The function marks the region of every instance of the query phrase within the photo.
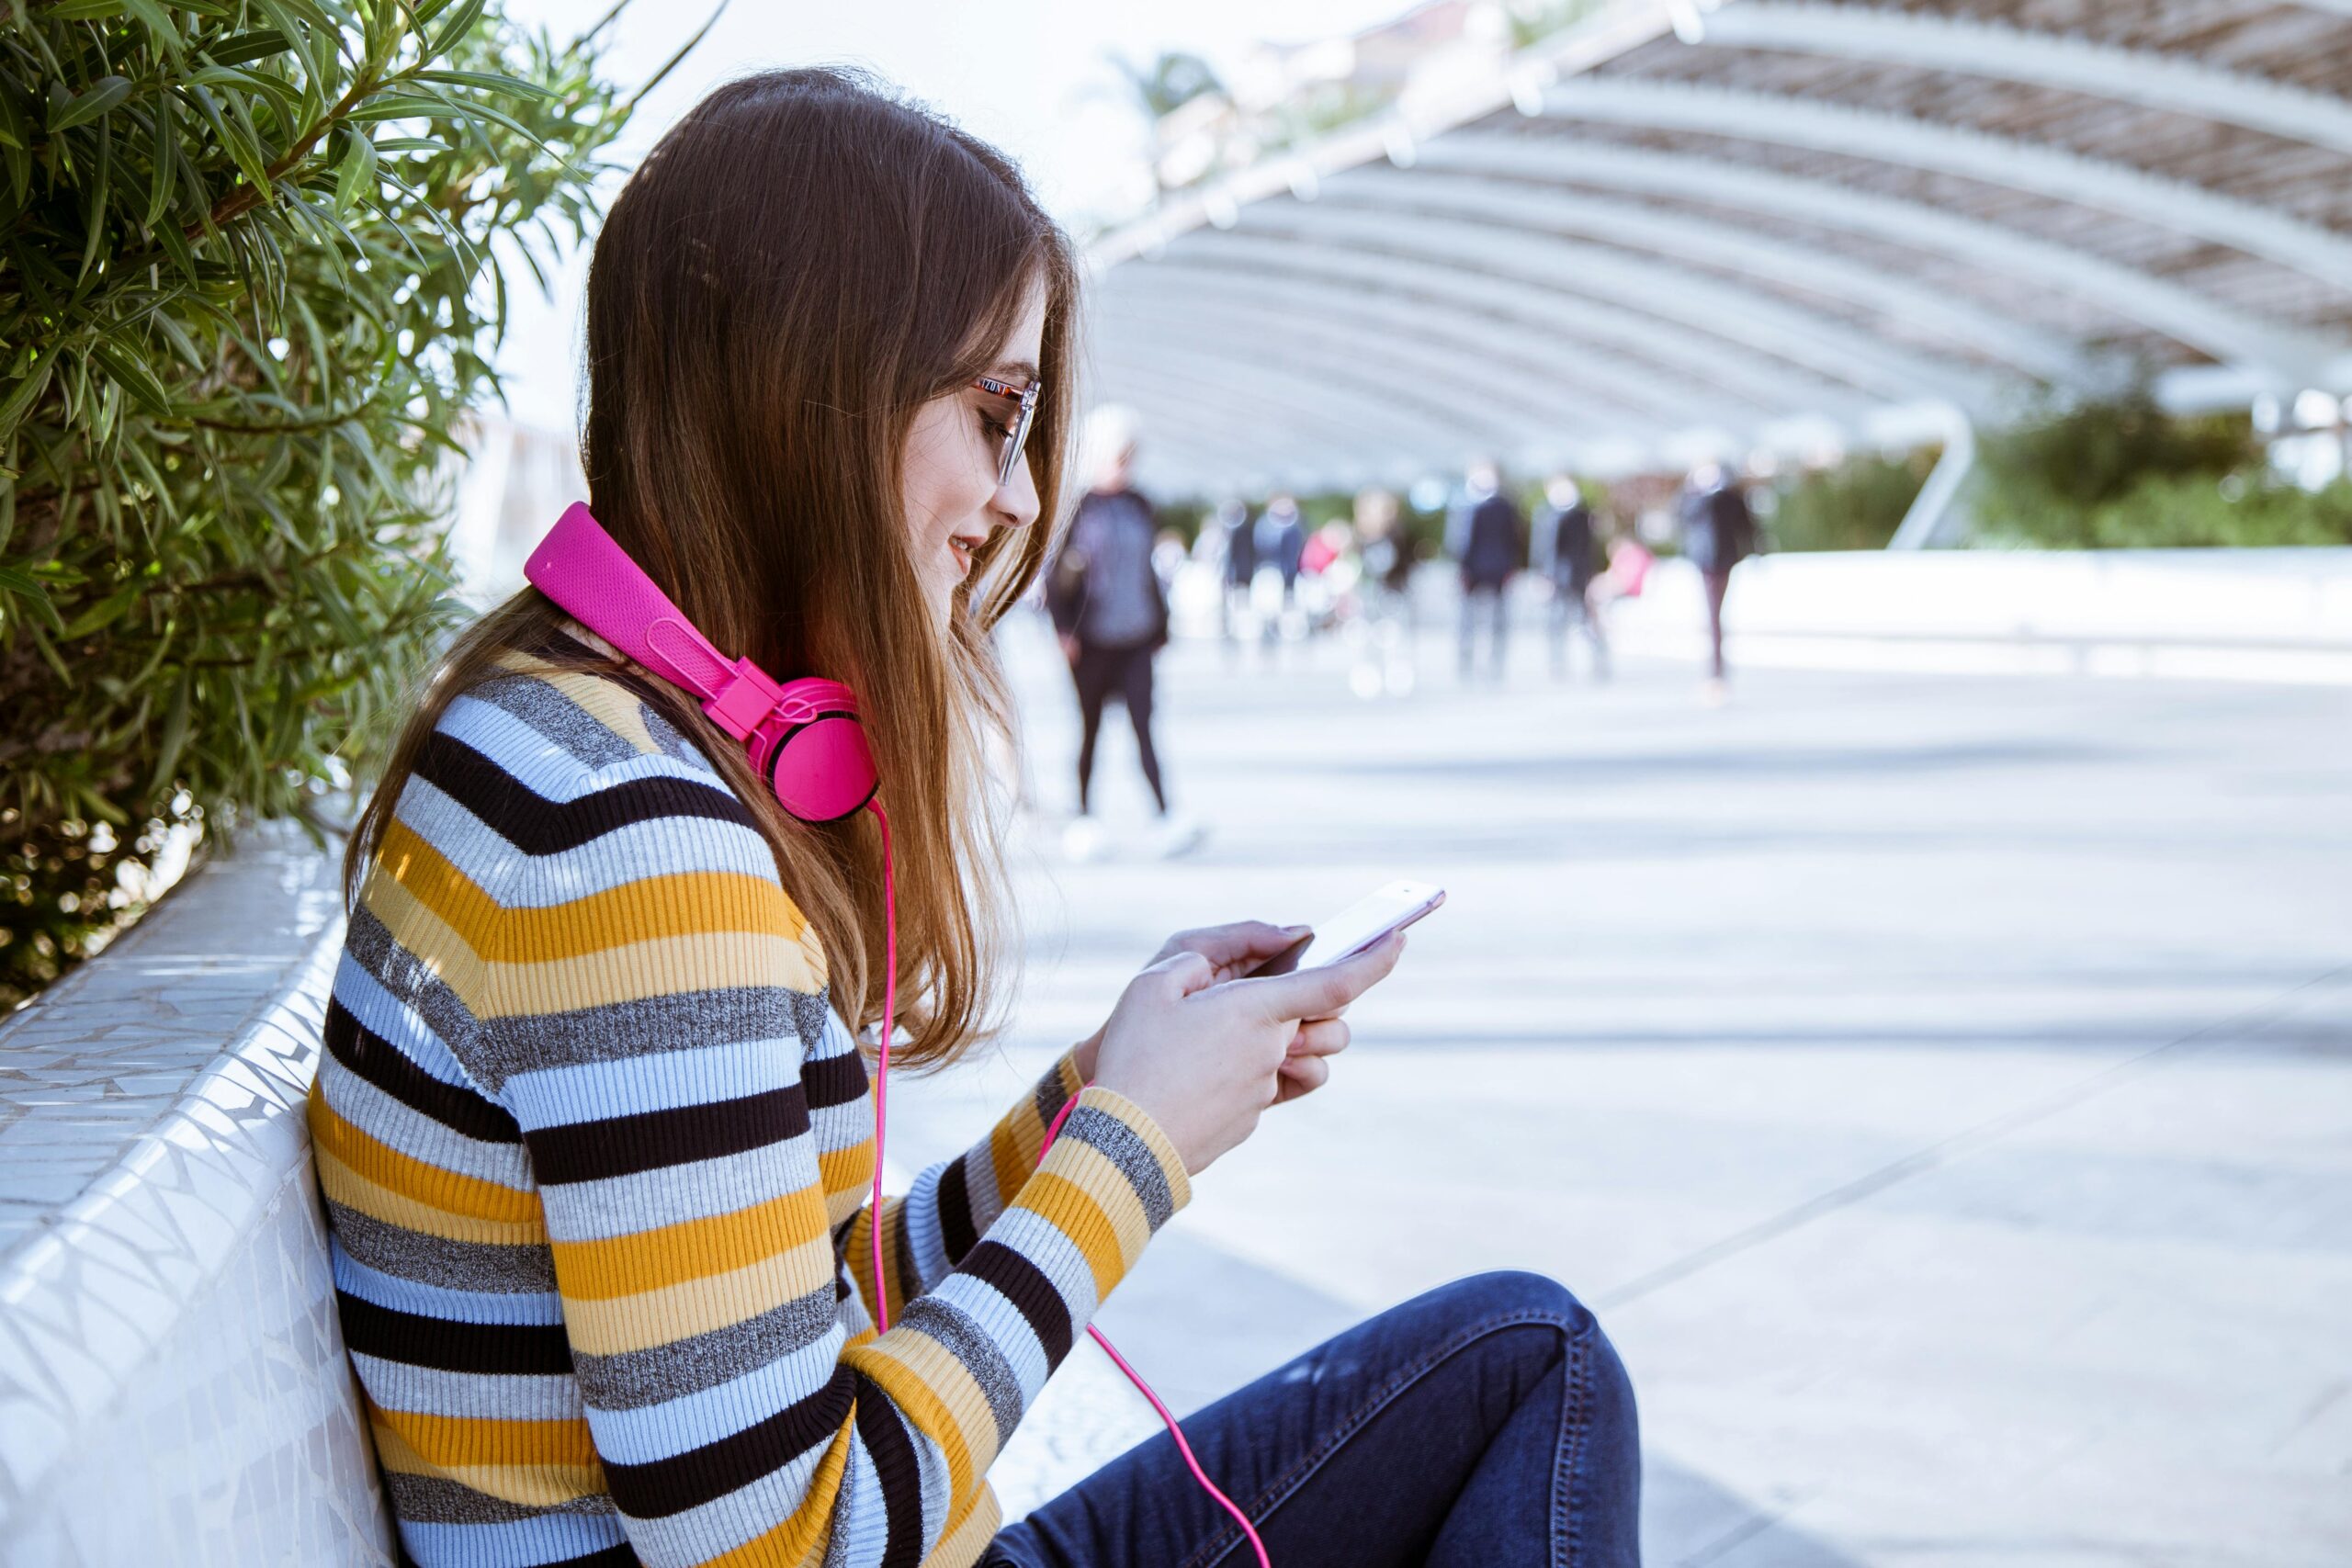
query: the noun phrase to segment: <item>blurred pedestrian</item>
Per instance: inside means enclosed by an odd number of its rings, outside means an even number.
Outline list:
[[[1568,674],[1567,630],[1573,624],[1590,645],[1593,679],[1605,682],[1610,675],[1609,651],[1604,631],[1589,596],[1597,572],[1598,544],[1592,513],[1574,478],[1560,473],[1547,482],[1545,502],[1535,518],[1535,536],[1544,558],[1544,569],[1550,586],[1549,626],[1552,670],[1556,679]]]
[[[1153,509],[1129,481],[1138,444],[1135,415],[1120,405],[1105,405],[1089,416],[1085,446],[1091,481],[1065,539],[1046,569],[1047,604],[1064,655],[1070,665],[1080,712],[1081,734],[1077,760],[1078,815],[1065,832],[1065,850],[1073,859],[1091,859],[1104,848],[1105,837],[1091,814],[1091,787],[1097,740],[1105,706],[1114,696],[1126,708],[1136,737],[1139,761],[1159,818],[1159,852],[1179,853],[1199,840],[1197,824],[1171,813],[1152,728],[1154,660],[1169,637],[1170,605],[1153,560],[1157,531]]]
[[[1261,626],[1261,644],[1269,663],[1273,659],[1277,638],[1288,629],[1303,560],[1306,532],[1296,500],[1289,492],[1276,491],[1254,525],[1253,545],[1256,565],[1251,601]]]
[[[1465,495],[1448,521],[1448,546],[1460,566],[1462,594],[1459,626],[1459,675],[1466,681],[1471,673],[1476,621],[1482,613],[1491,625],[1491,679],[1503,680],[1508,636],[1507,597],[1511,578],[1527,564],[1527,523],[1515,503],[1502,492],[1498,469],[1490,459],[1473,462],[1467,472]]]
[[[1727,693],[1727,674],[1724,653],[1724,610],[1732,570],[1755,549],[1756,533],[1753,516],[1736,479],[1721,463],[1708,462],[1693,472],[1677,505],[1683,554],[1701,573],[1704,588],[1711,652],[1710,672],[1705,691],[1708,701],[1720,704]]]
[[[1411,603],[1406,589],[1415,552],[1412,536],[1402,525],[1396,495],[1382,488],[1368,487],[1358,491],[1352,507],[1360,568],[1357,589],[1361,611],[1351,634],[1358,650],[1350,676],[1351,691],[1368,700],[1383,694],[1403,695],[1411,692],[1416,677]]]
[[[1238,649],[1240,624],[1250,613],[1250,595],[1256,567],[1253,523],[1247,506],[1238,499],[1229,498],[1220,502],[1209,525],[1219,536],[1221,547],[1220,635],[1230,655]]]

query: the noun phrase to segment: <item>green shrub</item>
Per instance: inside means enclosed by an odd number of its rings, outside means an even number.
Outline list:
[[[599,29],[562,44],[464,0],[0,0],[0,1009],[47,979],[131,911],[137,877],[120,870],[155,850],[165,824],[314,813],[321,795],[368,768],[379,725],[453,612],[440,533],[465,417],[497,394],[489,355],[503,326],[507,288],[490,245],[530,266],[592,223],[591,186],[633,103],[596,73]]]
[[[1770,547],[1777,551],[1864,550],[1883,548],[1890,541],[1939,456],[1940,449],[1928,446],[1895,458],[1873,454],[1856,455],[1829,468],[1799,471],[1775,487],[1773,509],[1768,525]]]

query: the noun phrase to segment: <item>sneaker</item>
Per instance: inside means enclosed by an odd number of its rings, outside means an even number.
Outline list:
[[[1072,818],[1066,826],[1062,835],[1062,849],[1065,858],[1074,863],[1085,863],[1101,859],[1108,847],[1107,836],[1100,824],[1089,815]]]
[[[1159,859],[1171,859],[1182,855],[1199,845],[1206,836],[1206,827],[1188,814],[1178,812],[1162,818],[1156,831],[1153,848]]]

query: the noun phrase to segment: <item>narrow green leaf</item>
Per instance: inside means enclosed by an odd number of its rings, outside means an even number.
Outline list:
[[[120,618],[137,601],[142,590],[139,584],[133,583],[119,590],[91,606],[65,626],[60,636],[70,642],[84,637]]]
[[[159,94],[155,99],[153,115],[154,133],[152,150],[148,199],[141,220],[145,229],[153,230],[169,211],[177,149],[176,126],[169,94]]]
[[[25,604],[48,624],[51,631],[62,634],[63,630],[62,621],[40,582],[28,573],[14,568],[0,565],[0,590]]]
[[[471,30],[481,18],[485,8],[486,0],[459,0],[448,19],[434,35],[425,51],[426,58],[434,58],[447,54],[463,36]]]
[[[542,85],[495,73],[450,69],[435,69],[414,73],[412,79],[420,82],[472,88],[538,101],[553,101],[559,95]]]
[[[349,212],[363,188],[372,184],[378,163],[376,144],[362,131],[353,135],[350,147],[337,172],[334,204],[337,214]]]
[[[124,0],[125,7],[144,25],[157,46],[175,61],[184,55],[184,39],[166,8],[157,0]]]
[[[259,28],[235,34],[209,46],[202,51],[205,57],[222,66],[240,65],[288,51],[291,46],[288,38],[277,28]]]
[[[190,727],[192,689],[196,677],[194,671],[184,671],[175,685],[166,714],[159,744],[157,761],[147,787],[150,796],[158,795],[170,781],[187,740]]]
[[[92,344],[91,353],[114,381],[153,415],[168,418],[174,412],[169,395],[146,364],[136,355],[107,339],[100,338]]]
[[[134,87],[130,79],[118,75],[110,75],[101,79],[87,90],[55,107],[49,118],[48,128],[52,135],[85,123],[106,113],[129,96]]]

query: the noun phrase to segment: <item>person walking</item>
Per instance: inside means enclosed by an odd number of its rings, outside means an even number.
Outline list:
[[[1266,662],[1272,664],[1279,638],[1289,634],[1306,538],[1301,513],[1294,496],[1278,491],[1271,498],[1253,528],[1253,557],[1255,563],[1252,600],[1261,626],[1261,644]]]
[[[1220,635],[1226,648],[1228,666],[1238,652],[1242,626],[1251,614],[1250,590],[1256,569],[1253,521],[1246,505],[1239,499],[1230,498],[1219,502],[1209,525],[1216,531],[1221,544],[1221,571]]]
[[[1459,625],[1458,673],[1464,682],[1471,676],[1476,622],[1483,613],[1491,625],[1490,678],[1498,683],[1504,678],[1508,636],[1507,597],[1510,582],[1528,559],[1527,525],[1516,504],[1501,491],[1498,469],[1491,460],[1474,461],[1467,471],[1465,497],[1448,520],[1448,548],[1459,562],[1462,594]]]
[[[1536,538],[1545,546],[1544,571],[1550,584],[1549,628],[1552,668],[1556,680],[1568,674],[1567,630],[1573,624],[1589,642],[1593,680],[1605,682],[1610,677],[1609,649],[1604,630],[1590,596],[1597,571],[1598,545],[1592,513],[1572,476],[1554,475],[1546,487],[1546,502],[1535,519]]]
[[[340,1325],[403,1556],[424,1568],[709,1568],[716,1564],[1052,1568],[1247,1562],[1251,1551],[1163,1432],[1008,1527],[989,1473],[1090,1323],[1219,1159],[1331,1082],[1354,1006],[1398,963],[1401,932],[1334,966],[1241,978],[1304,932],[1252,919],[1179,931],[988,1133],[885,1198],[887,1068],[942,1069],[991,1043],[1019,974],[1003,816],[988,794],[983,736],[1012,722],[987,636],[1041,571],[1063,501],[1080,279],[1077,253],[1001,152],[862,76],[815,69],[752,73],[716,88],[671,127],[618,193],[594,242],[587,290],[583,455],[590,495],[533,553],[558,550],[560,604],[545,572],[462,630],[422,677],[345,852],[345,927],[307,1114]],[[1504,1269],[1457,1280],[1385,1310],[1188,1419],[1191,1448],[1280,1562],[1634,1564],[1640,1463],[1632,1387],[1593,1314],[1554,1280]],[[847,763],[871,751],[879,795]],[[809,735],[836,748],[802,773]]]
[[[1724,611],[1732,571],[1755,549],[1756,531],[1752,513],[1734,476],[1721,463],[1708,462],[1693,471],[1677,506],[1684,555],[1700,572],[1703,585],[1710,646],[1710,669],[1704,694],[1709,704],[1720,705],[1727,695],[1727,674],[1724,651]]]
[[[1077,757],[1078,814],[1065,832],[1065,845],[1073,859],[1089,860],[1101,852],[1106,840],[1091,809],[1096,744],[1107,703],[1115,696],[1125,708],[1135,733],[1139,762],[1159,818],[1158,849],[1164,855],[1181,853],[1197,844],[1204,833],[1196,820],[1171,813],[1152,728],[1154,660],[1169,639],[1169,604],[1154,558],[1158,530],[1152,506],[1130,483],[1137,446],[1135,415],[1121,405],[1105,405],[1090,416],[1086,446],[1095,472],[1070,529],[1046,569],[1047,606],[1076,687],[1082,728]]]

